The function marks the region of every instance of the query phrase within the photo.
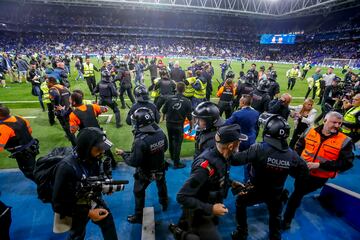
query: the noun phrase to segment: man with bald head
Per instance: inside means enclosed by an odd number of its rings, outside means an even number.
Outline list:
[[[292,100],[292,96],[290,94],[286,93],[285,93],[281,95],[280,99],[276,99],[272,100],[269,104],[269,108],[268,112],[273,114],[277,114],[281,116],[285,119],[287,120],[289,115],[290,115],[290,111],[289,106]]]

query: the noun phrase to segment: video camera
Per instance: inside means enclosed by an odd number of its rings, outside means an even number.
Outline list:
[[[79,186],[78,188],[77,195],[82,198],[92,199],[96,199],[97,198],[102,194],[108,194],[124,190],[125,185],[129,183],[129,181],[127,180],[116,180],[108,178],[101,176],[93,176],[85,179],[81,181]]]

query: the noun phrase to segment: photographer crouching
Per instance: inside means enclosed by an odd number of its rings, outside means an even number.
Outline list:
[[[109,240],[118,239],[113,218],[109,209],[106,205],[101,196],[102,192],[109,193],[123,189],[113,189],[108,191],[104,191],[104,185],[101,185],[101,181],[88,181],[92,179],[102,179],[97,177],[101,176],[102,172],[102,164],[101,159],[105,151],[110,149],[112,143],[105,137],[103,132],[97,128],[85,128],[78,134],[76,147],[74,154],[61,161],[57,167],[55,176],[52,200],[52,205],[54,212],[60,215],[60,219],[71,218],[72,224],[69,233],[68,239],[84,239],[87,222],[91,219],[94,223],[100,227],[104,240]],[[100,191],[96,191],[97,188],[91,188],[95,183],[100,183]],[[108,176],[110,174],[103,169]]]

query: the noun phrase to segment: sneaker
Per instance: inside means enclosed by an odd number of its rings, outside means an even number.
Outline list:
[[[127,217],[127,221],[133,224],[139,223],[137,224],[142,224],[142,218],[136,215],[130,215]]]
[[[179,169],[184,168],[187,166],[183,163],[179,162],[179,163],[174,165],[174,169]]]

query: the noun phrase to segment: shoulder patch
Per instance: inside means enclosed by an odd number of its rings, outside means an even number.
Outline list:
[[[213,176],[215,172],[215,169],[211,167],[208,160],[206,160],[200,164],[201,167],[207,170],[208,170],[209,174],[209,176]]]

